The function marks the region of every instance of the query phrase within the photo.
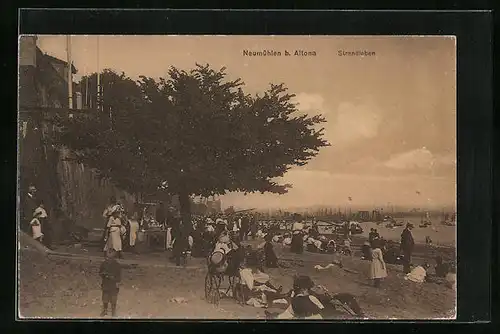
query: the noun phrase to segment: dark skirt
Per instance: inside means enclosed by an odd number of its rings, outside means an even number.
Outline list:
[[[270,242],[266,242],[265,247],[264,245],[265,261],[265,266],[268,268],[277,268],[278,266],[278,259],[274,251],[273,246]]]
[[[301,234],[295,234],[292,236],[291,247],[291,251],[294,253],[298,254],[302,254],[304,249],[303,244],[303,238]]]

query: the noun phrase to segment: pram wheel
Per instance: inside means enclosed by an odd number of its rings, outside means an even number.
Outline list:
[[[219,289],[221,280],[220,277],[216,276],[209,272],[208,272],[205,278],[205,299],[210,303],[216,305],[218,305],[220,300],[220,293]]]

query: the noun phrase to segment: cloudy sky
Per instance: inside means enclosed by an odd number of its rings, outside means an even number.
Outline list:
[[[245,196],[241,194],[228,194],[222,198],[224,206],[233,205],[240,208],[290,207],[316,205],[343,206],[352,198],[352,205],[366,206],[394,204],[414,207],[455,205],[456,136],[455,39],[451,37],[419,37],[247,36],[102,36],[72,36],[72,47],[73,60],[81,75],[105,68],[121,71],[134,78],[142,74],[153,77],[165,76],[170,65],[190,70],[196,63],[208,63],[215,67],[226,67],[230,78],[241,77],[250,93],[262,92],[272,83],[285,83],[296,96],[300,111],[310,114],[322,114],[326,117],[325,136],[333,146],[322,149],[319,155],[305,167],[291,169],[284,177],[284,181],[294,185],[287,195],[257,194]],[[39,47],[47,53],[66,60],[65,36],[39,36]],[[243,57],[243,50],[255,51],[272,50],[283,52],[296,50],[315,51],[317,56],[305,57]],[[339,50],[350,51],[363,50],[375,52],[375,56],[338,56]]]

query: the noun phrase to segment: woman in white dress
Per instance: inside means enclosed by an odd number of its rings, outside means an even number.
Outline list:
[[[137,235],[139,230],[138,213],[139,212],[135,211],[132,216],[132,217],[129,221],[130,228],[129,235],[129,242],[130,246],[134,251],[137,239]]]
[[[107,228],[108,232],[107,237],[104,248],[104,252],[106,253],[108,249],[114,249],[118,254],[121,259],[122,246],[122,242],[121,235],[124,234],[125,230],[124,226],[122,226],[120,218],[120,205],[115,205],[110,212],[111,215],[108,221]]]
[[[383,258],[383,254],[379,246],[380,242],[374,241],[372,250],[371,255],[372,261],[371,259],[370,272],[370,277],[374,282],[374,287],[379,287],[381,280],[387,277],[387,271],[385,262]]]

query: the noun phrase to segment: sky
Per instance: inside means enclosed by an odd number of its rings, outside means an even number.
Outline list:
[[[189,70],[197,63],[210,65],[216,68],[226,67],[229,79],[242,78],[248,93],[264,92],[271,83],[284,83],[295,96],[300,112],[310,114],[321,114],[326,118],[325,137],[332,145],[321,149],[319,154],[304,167],[293,167],[280,182],[293,184],[293,188],[286,195],[230,193],[221,197],[223,207],[234,206],[238,208],[274,208],[303,207],[316,205],[373,207],[391,204],[412,207],[431,207],[454,206],[456,195],[456,45],[455,37],[413,36],[131,36],[80,36],[71,38],[72,59],[78,71],[75,81],[82,75],[106,68],[122,71],[134,79],[142,75],[153,77],[165,77],[170,65]],[[42,51],[59,58],[66,60],[66,36],[39,36],[38,45]],[[243,56],[243,51],[279,51],[283,56]],[[291,52],[295,50],[314,51],[316,56],[284,56],[284,50]],[[370,56],[340,56],[338,51],[358,51],[375,52]]]

